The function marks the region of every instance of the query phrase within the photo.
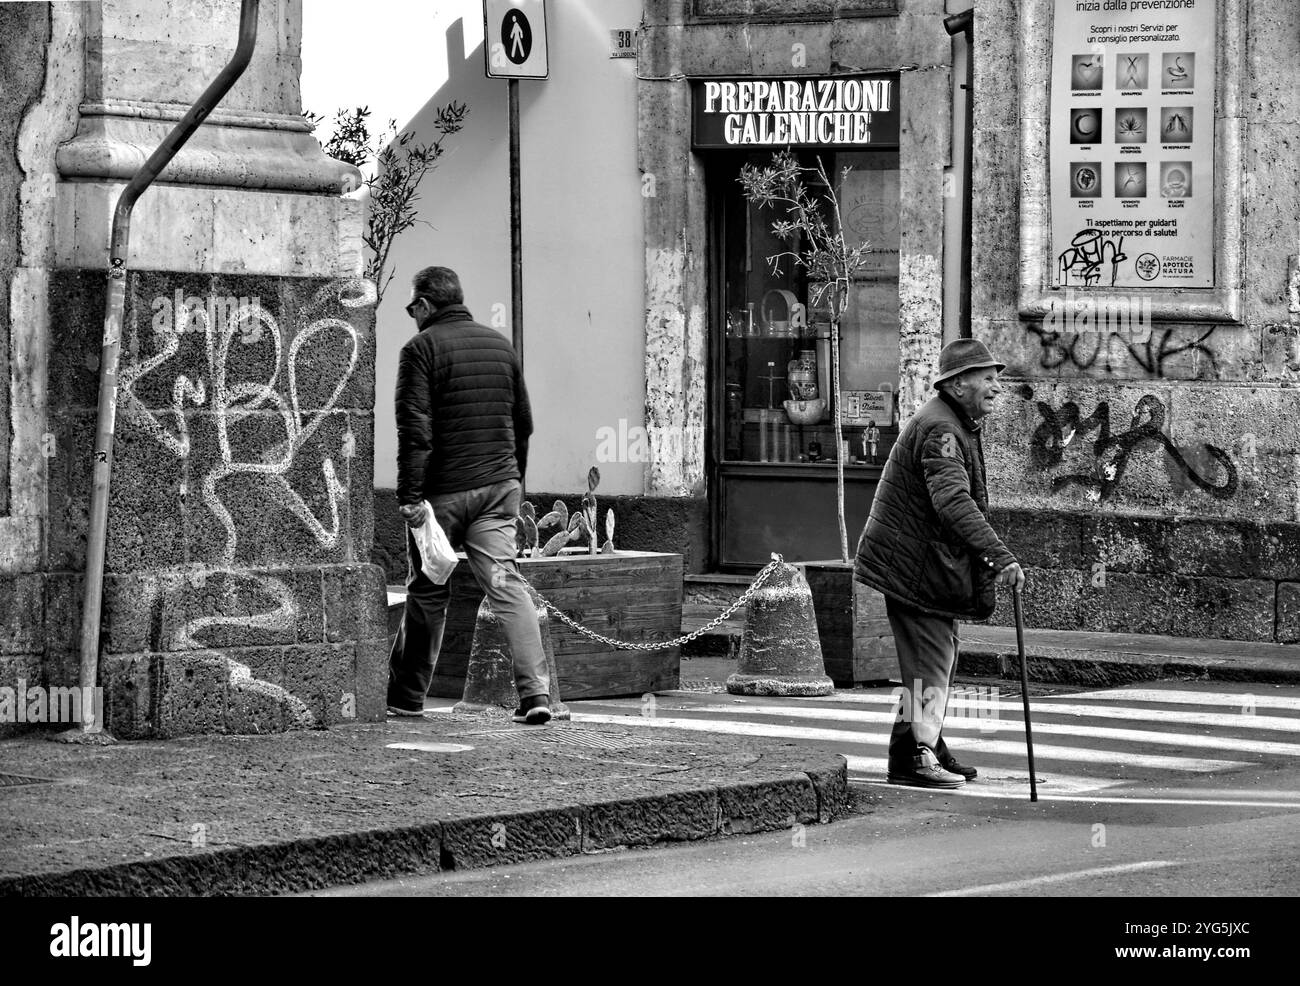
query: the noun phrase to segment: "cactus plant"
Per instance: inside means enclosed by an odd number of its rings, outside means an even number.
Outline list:
[[[529,501],[524,501],[520,507],[519,514],[516,519],[516,541],[518,557],[535,557],[538,553],[539,530],[534,507]]]
[[[611,554],[615,551],[612,540],[614,525],[614,514],[612,510],[607,511],[605,527],[606,539],[602,547],[597,532],[597,502],[595,494],[600,478],[599,470],[593,466],[588,470],[588,489],[582,496],[580,509],[570,514],[564,503],[556,499],[552,510],[535,522],[539,530],[558,527],[560,532],[549,538],[540,553],[542,557],[555,556],[564,545],[586,537],[590,554],[602,553]]]
[[[614,550],[612,538],[615,526],[615,516],[612,508],[607,511],[605,529],[606,527],[606,540],[602,548],[602,553],[609,554],[613,554]]]
[[[568,506],[564,506],[564,500],[556,500],[549,513],[537,522],[538,529],[549,527],[560,527],[560,532],[546,540],[546,544],[542,549],[542,558],[549,558],[558,553],[560,549],[570,541],[576,540],[577,536],[569,524]]]
[[[537,522],[540,529],[552,526],[558,526],[563,529],[567,529],[569,514],[566,506],[561,500],[556,500],[551,511],[546,514]]]
[[[596,532],[597,502],[594,492],[599,482],[599,470],[594,466],[589,469],[588,476],[588,490],[582,495],[582,522],[583,533],[587,536],[590,554],[597,554],[598,536]]]

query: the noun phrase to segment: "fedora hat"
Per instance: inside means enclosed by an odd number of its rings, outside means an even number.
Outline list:
[[[983,342],[973,339],[957,339],[944,346],[939,356],[939,375],[933,380],[933,386],[937,387],[942,382],[971,370],[995,366],[999,372],[1005,368],[1005,364],[995,359]]]

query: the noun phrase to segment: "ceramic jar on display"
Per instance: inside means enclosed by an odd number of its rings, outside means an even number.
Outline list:
[[[791,400],[802,401],[813,400],[818,397],[818,379],[816,358],[813,350],[802,350],[798,357],[789,361],[787,368],[787,381]]]

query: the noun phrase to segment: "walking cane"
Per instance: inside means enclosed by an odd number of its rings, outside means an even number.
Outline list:
[[[1018,652],[1020,664],[1025,732],[1027,745],[1031,796],[1031,802],[1037,802],[1032,735],[1030,716],[1029,693],[1022,612],[1020,588],[1013,584],[1013,598]]]

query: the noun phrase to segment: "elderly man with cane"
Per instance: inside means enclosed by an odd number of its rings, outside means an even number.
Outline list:
[[[988,501],[980,425],[1002,391],[997,376],[1004,367],[979,340],[960,339],[942,348],[935,386],[939,392],[906,424],[889,456],[856,552],[855,578],[883,593],[899,659],[903,689],[889,746],[888,779],[891,783],[943,789],[955,788],[976,777],[977,771],[956,761],[943,739],[942,726],[959,647],[958,620],[984,620],[995,608],[995,582],[1019,590],[1025,582],[1021,567],[987,521]]]

